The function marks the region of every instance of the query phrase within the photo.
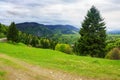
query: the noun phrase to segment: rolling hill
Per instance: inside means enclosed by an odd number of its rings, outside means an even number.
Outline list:
[[[16,26],[20,31],[25,32],[31,34],[33,34],[39,36],[50,36],[54,34],[73,34],[78,32],[80,30],[74,27],[75,26],[67,25],[47,25],[41,24],[34,22],[23,22],[25,23],[20,23],[16,24]]]
[[[26,33],[31,34],[38,36],[46,36],[47,37],[52,35],[53,33],[53,32],[44,26],[44,25],[33,22],[24,22],[26,23],[22,23],[16,24],[17,29],[21,31]]]

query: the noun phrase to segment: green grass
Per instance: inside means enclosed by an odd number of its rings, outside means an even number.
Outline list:
[[[10,56],[15,57],[30,63],[38,65],[42,67],[54,69],[63,71],[68,72],[72,74],[76,74],[81,76],[88,77],[103,79],[108,80],[120,80],[120,60],[111,60],[95,58],[88,57],[84,57],[72,55],[67,55],[67,54],[56,51],[51,50],[47,49],[43,49],[28,47],[24,45],[19,44],[17,45],[10,44],[6,43],[0,43],[0,52],[6,54]]]
[[[4,80],[4,78],[5,72],[0,70],[0,80]]]
[[[6,74],[6,72],[5,71],[1,69],[1,67],[0,68],[0,80],[4,80],[4,78]],[[1,63],[1,59],[0,57],[0,61]],[[0,62],[0,66],[2,65]]]
[[[0,76],[4,76],[5,72],[1,71],[0,72]]]
[[[13,68],[16,69],[22,69],[26,70],[23,68],[19,65],[18,65],[11,61],[7,59],[1,58],[0,56],[0,80],[7,80],[7,78],[9,71],[8,73],[5,69],[7,68],[5,67],[9,67],[8,66]],[[3,70],[3,68],[4,68],[4,69]]]

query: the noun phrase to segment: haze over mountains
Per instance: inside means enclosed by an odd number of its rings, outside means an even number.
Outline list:
[[[112,30],[110,31],[106,32],[109,34],[120,34],[120,30]]]

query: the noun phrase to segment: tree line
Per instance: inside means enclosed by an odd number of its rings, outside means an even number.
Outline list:
[[[19,31],[16,27],[16,26],[14,22],[12,22],[8,29],[7,36],[8,41],[10,41],[14,43],[15,41],[16,43],[21,42],[27,45],[29,45],[35,47],[42,48],[46,48],[55,49],[55,47],[57,43],[57,42],[54,41],[46,38],[41,38],[37,36],[31,35],[33,34],[29,34]]]

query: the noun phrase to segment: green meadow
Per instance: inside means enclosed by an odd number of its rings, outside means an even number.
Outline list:
[[[65,72],[67,72],[71,74],[85,77],[90,78],[100,79],[109,80],[120,80],[120,60],[111,60],[96,58],[86,57],[82,56],[70,55],[57,51],[46,49],[35,48],[26,46],[26,45],[20,43],[16,44],[4,43],[0,43],[0,53],[3,54],[10,55],[8,56],[14,57],[29,63],[31,64],[38,65],[38,66],[50,69],[59,70]],[[0,78],[2,73],[0,70]]]

